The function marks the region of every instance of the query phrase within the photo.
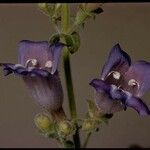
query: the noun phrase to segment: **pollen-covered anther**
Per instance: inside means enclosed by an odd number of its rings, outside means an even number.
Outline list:
[[[29,65],[34,66],[34,67],[38,65],[38,61],[35,59],[29,59],[28,61],[27,59],[25,66],[28,67]]]
[[[120,79],[120,73],[115,71],[114,73],[113,71],[113,77],[116,79]]]
[[[52,61],[48,60],[50,61],[48,61],[45,63],[45,67],[50,68],[52,67]]]
[[[108,77],[111,73],[113,75],[113,79],[114,78],[117,80],[119,80],[121,75],[120,74],[119,72],[115,71],[111,71],[108,75]]]
[[[128,83],[129,86],[138,86],[139,88],[139,83],[134,79],[130,79]]]

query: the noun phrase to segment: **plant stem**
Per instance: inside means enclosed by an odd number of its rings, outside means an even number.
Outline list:
[[[83,148],[86,148],[87,145],[90,137],[91,136],[91,132],[90,131],[87,135],[87,136],[83,145]]]
[[[76,119],[77,121],[77,116],[75,100],[73,88],[72,78],[71,73],[70,58],[70,54],[66,46],[63,51],[63,61],[65,77],[66,82],[67,90],[69,105],[70,112],[71,116],[71,119],[75,120],[75,124],[77,129],[75,134],[73,135],[74,145],[75,143],[75,148],[79,148],[80,146],[80,140],[78,126]],[[69,9],[68,4],[63,4],[62,7],[62,15],[61,19],[62,27],[62,33],[67,33],[67,32],[69,28]]]

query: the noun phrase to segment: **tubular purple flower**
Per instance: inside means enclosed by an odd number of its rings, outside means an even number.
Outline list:
[[[126,110],[128,106],[136,110],[141,116],[150,115],[150,111],[147,106],[143,101],[141,98],[144,94],[144,93],[150,89],[150,63],[145,61],[138,61],[134,63],[132,63],[130,57],[126,52],[122,50],[119,44],[116,44],[111,50],[108,58],[102,70],[101,74],[100,79],[93,79],[90,83],[91,86],[94,87],[95,91],[95,98],[97,107],[104,113],[108,113],[108,114],[117,112],[122,110]]]
[[[63,94],[63,92],[57,68],[59,63],[59,60],[62,48],[64,47],[64,44],[62,43],[49,44],[47,41],[40,41],[36,42],[32,41],[24,40],[19,43],[18,48],[18,62],[17,64],[7,63],[1,63],[0,65],[4,67],[3,68],[5,76],[9,75],[9,74],[13,73],[22,77],[30,92],[37,102],[43,107],[52,113],[55,112],[62,112]]]

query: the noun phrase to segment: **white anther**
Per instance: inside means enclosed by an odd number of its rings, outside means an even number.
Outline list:
[[[120,79],[120,73],[118,72],[113,72],[113,77],[118,80]]]
[[[36,66],[38,63],[39,62],[35,59],[29,59],[28,61],[27,59],[25,66],[28,66],[29,62],[30,63],[34,66]]]
[[[50,61],[48,61],[45,63],[45,67],[50,68],[52,67],[52,61],[48,60]]]
[[[111,74],[113,74],[113,78],[116,78],[114,79],[119,80],[121,75],[119,72],[115,71],[111,71],[108,75],[109,76]]]
[[[35,66],[36,66],[38,62],[36,59],[32,59],[32,61],[31,61],[34,67]]]
[[[130,79],[128,83],[129,86],[136,86],[136,84],[139,88],[139,83],[134,79]]]

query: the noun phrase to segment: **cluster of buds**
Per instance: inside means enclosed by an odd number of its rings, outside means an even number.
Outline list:
[[[60,121],[56,120],[58,121],[52,119],[48,113],[44,112],[44,113],[37,114],[34,119],[34,124],[35,122],[36,127],[40,133],[46,137],[53,138],[60,142],[64,141],[63,142],[64,145],[65,143],[66,147],[73,147],[73,145],[72,141],[68,140],[67,139],[72,135],[75,133],[75,126],[73,122],[65,119],[63,120],[58,120]]]
[[[84,25],[86,20],[91,17],[95,18],[96,16],[97,15],[103,12],[103,8],[102,10],[101,5],[103,4],[99,3],[84,3],[79,5],[77,14],[75,20],[75,24],[76,26],[80,25]]]
[[[104,122],[104,123],[108,123],[108,120],[114,115],[110,114],[105,114],[100,111],[100,109],[98,109],[93,101],[89,100],[87,100],[88,110],[87,118],[85,119],[84,120],[82,124],[82,130],[87,132],[88,133],[96,132],[99,131],[100,124]]]

